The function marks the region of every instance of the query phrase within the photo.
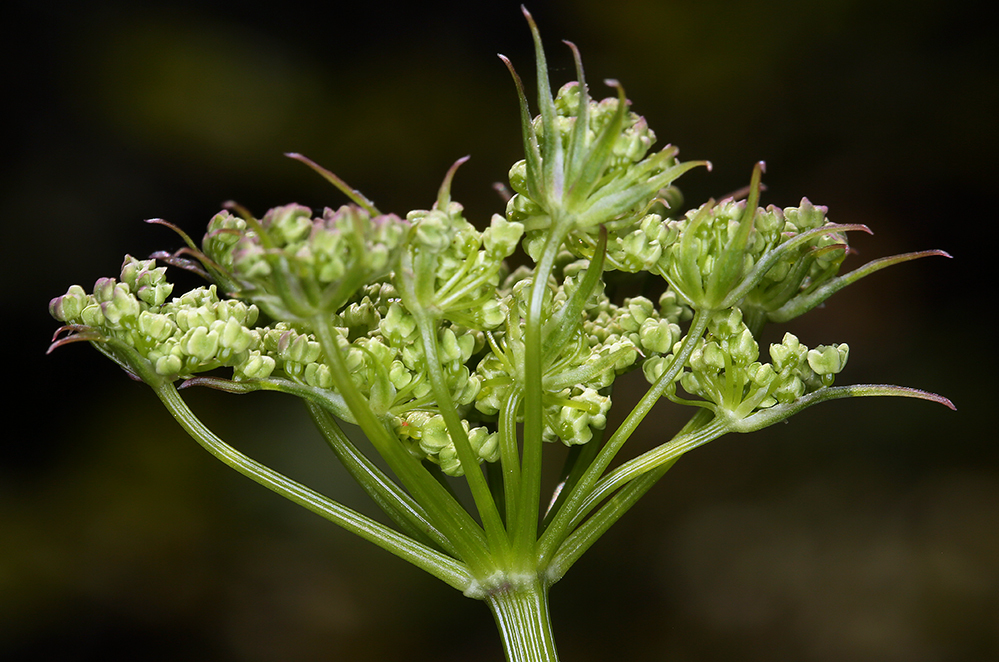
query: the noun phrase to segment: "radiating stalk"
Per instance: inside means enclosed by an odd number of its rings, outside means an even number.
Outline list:
[[[539,546],[539,557],[543,560],[550,559],[555,550],[570,533],[577,514],[599,479],[623,445],[662,396],[668,386],[682,369],[707,326],[709,314],[698,310],[692,320],[679,352],[675,355],[666,370],[619,426],[574,488],[548,528],[544,531]]]
[[[207,428],[193,413],[171,382],[150,383],[166,408],[191,437],[218,459],[238,472],[310,511],[375,544],[424,570],[460,591],[465,591],[475,583],[466,565],[391,529],[288,478],[282,474],[244,455],[226,443]]]
[[[372,499],[396,524],[402,532],[426,544],[434,545],[451,554],[457,554],[449,540],[433,525],[423,507],[386,475],[353,445],[330,414],[314,402],[307,402],[307,406],[314,422],[346,470]]]
[[[471,445],[455,405],[444,375],[441,363],[435,323],[428,315],[418,314],[416,320],[423,345],[427,368],[427,373],[440,413],[444,420],[448,434],[453,443],[484,527],[493,559],[503,559],[509,552],[509,540],[497,507],[485,478],[479,466],[478,457]]]
[[[531,285],[524,335],[524,439],[520,489],[518,499],[518,516],[513,535],[514,554],[524,557],[532,553],[537,539],[540,510],[540,489],[544,422],[543,417],[543,338],[544,316],[543,305],[548,286],[548,279],[553,270],[555,257],[562,244],[570,224],[552,219],[552,229],[536,267]]]
[[[447,492],[389,432],[381,420],[376,417],[364,397],[354,385],[330,321],[323,316],[317,316],[313,321],[312,327],[330,366],[336,389],[342,394],[351,413],[368,438],[417,501],[430,513],[434,514],[434,523],[453,544],[460,556],[477,574],[486,573],[495,565],[489,555],[483,530],[453,496]]]

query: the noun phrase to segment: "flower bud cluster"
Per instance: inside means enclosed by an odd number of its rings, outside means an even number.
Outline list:
[[[623,341],[629,342],[647,357],[671,352],[674,345],[681,337],[681,330],[677,323],[661,315],[656,309],[652,301],[644,297],[640,296],[626,299],[620,307],[608,301],[598,308],[592,316],[583,323],[583,328],[591,345],[612,343]]]
[[[463,208],[459,203],[447,200],[430,210],[414,210],[406,216],[412,227],[406,247],[407,259],[395,278],[409,281],[397,284],[400,291],[414,293],[408,302],[412,306],[418,306],[461,325],[482,330],[493,329],[504,321],[496,291],[505,268],[504,260],[517,248],[524,229],[520,223],[512,222],[497,214],[492,217],[490,226],[480,232],[463,217]]]
[[[659,215],[648,212],[677,177],[699,163],[679,164],[676,159],[677,150],[670,146],[648,157],[649,151],[656,138],[643,117],[629,110],[622,91],[617,98],[591,101],[584,85],[574,81],[563,86],[553,99],[550,117],[543,113],[523,128],[538,155],[515,163],[508,176],[515,194],[507,204],[507,217],[525,227],[524,249],[536,261],[553,231],[564,238],[565,246],[578,257],[593,258],[599,226],[605,227],[608,234],[605,268],[634,272],[645,270],[656,263],[670,234]]]
[[[418,456],[430,459],[439,465],[445,474],[458,477],[464,473],[453,441],[447,431],[443,416],[432,411],[416,410],[399,417],[395,430],[400,439],[409,445],[411,451]],[[472,427],[466,418],[462,423],[473,451],[480,461],[496,462],[499,458],[499,443],[498,434],[483,426]]]
[[[776,310],[798,295],[811,290],[835,275],[847,251],[846,235],[825,219],[826,208],[812,205],[807,199],[802,199],[800,206],[781,209],[774,206],[750,209],[747,201],[728,198],[718,203],[708,203],[688,212],[683,219],[667,222],[667,240],[657,262],[651,270],[662,276],[687,304],[702,308],[717,309],[736,289],[745,286],[747,277],[752,279],[739,306],[765,314]],[[754,268],[765,258],[772,259],[772,266],[759,273],[753,273]],[[805,240],[797,239],[801,234],[828,226],[829,232],[812,232]]]
[[[89,295],[78,285],[71,286],[65,295],[52,300],[50,310],[53,317],[68,324],[86,327],[125,365],[130,364],[128,359],[115,353],[116,346],[132,348],[154,368],[156,373],[171,380],[187,377],[222,366],[232,367],[237,373],[256,377],[267,376],[274,367],[273,362],[259,353],[259,335],[254,327],[258,314],[257,308],[239,301],[219,299],[214,285],[194,290],[166,302],[173,286],[165,280],[165,267],[156,267],[153,260],[140,261],[126,255],[119,279],[100,278]]]
[[[826,218],[827,207],[814,205],[806,198],[802,198],[798,207],[778,208],[771,205],[759,212],[756,226],[777,227],[784,240],[830,225],[830,232],[817,234],[810,240],[781,253],[778,260],[748,294],[741,305],[745,309],[753,309],[768,313],[777,310],[798,296],[812,291],[836,275],[849,249],[846,234],[833,229]]]
[[[703,402],[690,402],[676,396],[675,386],[667,390],[667,397],[677,402],[706,406],[717,414],[745,418],[757,410],[792,402],[820,388],[832,385],[835,377],[845,366],[850,351],[846,344],[808,348],[792,334],[786,333],[781,343],[770,345],[771,363],[760,363],[758,343],[743,320],[740,308],[713,313],[709,321],[707,334],[698,341],[677,381],[687,393],[701,398]],[[647,359],[642,367],[646,377],[653,384],[673,358],[671,354]],[[679,352],[680,343],[676,343],[673,352]]]
[[[461,472],[454,446],[447,434],[428,380],[426,359],[414,319],[405,309],[391,283],[379,281],[359,289],[359,298],[351,302],[333,318],[337,341],[353,386],[364,398],[374,413],[393,427],[413,453],[442,465],[444,472],[456,475]],[[272,374],[312,388],[336,393],[336,385],[329,362],[315,336],[289,322],[277,322],[260,329],[262,356],[271,362]],[[469,408],[480,388],[480,380],[469,368],[485,341],[482,332],[447,323],[437,331],[443,372],[452,390],[452,399],[447,405]],[[471,428],[469,434],[482,460],[495,460],[494,450],[487,437],[491,432],[485,428]],[[337,415],[353,423],[350,412],[343,408]],[[429,424],[430,430],[425,437],[422,431]],[[247,377],[237,372],[236,379]]]
[[[336,210],[326,209],[320,217],[313,218],[310,208],[295,204],[270,209],[260,221],[237,218],[224,211],[213,218],[202,244],[207,257],[232,275],[240,296],[250,299],[275,319],[290,321],[305,320],[318,314],[332,314],[341,308],[361,285],[387,274],[408,229],[408,224],[392,214],[375,216],[357,205],[345,205]]]

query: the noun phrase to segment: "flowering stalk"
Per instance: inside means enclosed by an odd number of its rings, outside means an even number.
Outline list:
[[[386,215],[335,175],[298,154],[288,155],[311,167],[347,196],[351,203],[319,213],[295,204],[270,209],[261,219],[232,203],[212,218],[200,245],[178,230],[187,247],[145,261],[126,256],[118,278],[100,278],[90,292],[76,285],[50,303],[51,315],[62,323],[51,348],[85,340],[151,388],[183,428],[213,455],[253,480],[421,568],[469,597],[485,601],[495,618],[509,661],[557,660],[546,600],[551,586],[688,451],[727,434],[760,430],[819,402],[837,398],[890,395],[920,398],[953,407],[948,399],[914,389],[881,385],[833,386],[850,353],[846,343],[810,348],[789,333],[763,353],[758,341],[762,327],[804,314],[847,285],[890,265],[945,252],[931,251],[888,257],[839,275],[848,252],[847,233],[868,228],[829,222],[826,209],[803,199],[797,208],[759,207],[763,163],[755,165],[745,199],[726,198],[681,213],[674,181],[707,161],[680,162],[672,145],[653,152],[656,135],[630,107],[620,83],[608,81],[616,94],[600,101],[591,100],[578,51],[572,44],[578,79],[552,94],[539,31],[525,11],[536,45],[539,115],[532,118],[522,82],[506,58],[519,96],[525,157],[510,169],[511,198],[482,231],[469,222],[449,191],[462,159],[449,170],[430,209]],[[381,525],[239,453],[207,429],[188,407],[175,383],[233,392],[274,391],[299,398],[336,457],[394,525]],[[610,469],[639,425],[662,399],[694,410],[689,422],[669,440]],[[610,434],[604,435],[615,378],[641,368],[650,388]],[[612,299],[603,282],[608,270],[639,274],[659,284],[659,298]],[[556,441],[571,448],[556,493],[541,494],[545,445]],[[158,261],[200,272],[213,282],[177,296]],[[358,425],[390,471],[383,471],[342,433],[340,421]],[[505,261],[520,247],[534,265],[511,270]],[[450,487],[466,480],[474,506],[467,510]]]

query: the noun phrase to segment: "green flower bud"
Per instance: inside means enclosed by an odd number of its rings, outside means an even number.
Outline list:
[[[413,317],[405,312],[401,305],[397,303],[391,304],[385,317],[380,321],[379,325],[380,333],[394,345],[402,345],[404,341],[412,336],[416,330],[416,323]]]
[[[95,302],[87,304],[80,314],[80,320],[84,325],[97,328],[103,327],[105,323],[105,318],[100,304]]]
[[[627,309],[627,314],[621,316],[620,320],[620,324],[623,329],[628,332],[637,332],[643,323],[654,314],[654,307],[651,301],[644,297],[633,297],[625,301],[625,306]]]
[[[557,418],[553,422],[554,431],[565,445],[579,445],[589,442],[592,438],[592,429],[603,429],[606,425],[606,415],[609,410],[611,402],[609,397],[600,395],[596,390],[586,387],[581,388],[575,387],[568,403],[558,408]]]
[[[156,267],[155,259],[140,261],[126,254],[121,271],[121,281],[127,284],[130,291],[134,293],[138,299],[150,306],[159,306],[163,304],[172,291],[173,285],[165,280],[166,267]]]
[[[120,271],[121,282],[127,283],[133,290],[137,289],[137,282],[141,274],[155,268],[155,260],[140,261],[126,254]]]
[[[482,330],[489,330],[498,327],[505,319],[505,314],[501,307],[500,302],[496,300],[491,299],[484,302],[476,313],[474,319]]]
[[[452,226],[446,213],[437,209],[429,211],[414,211],[407,215],[407,220],[414,224],[415,230],[415,240],[421,247],[434,252],[442,252],[452,244]]]
[[[440,347],[440,360],[445,363],[453,361],[460,361],[462,357],[462,352],[457,339],[452,329],[447,328],[441,330],[439,343]]]
[[[717,337],[723,337],[727,338],[739,334],[745,328],[742,322],[742,311],[738,308],[732,308],[727,310],[715,312],[709,320],[708,327],[711,334]]]
[[[214,310],[208,306],[197,306],[199,307],[182,308],[176,311],[175,319],[179,328],[183,331],[188,331],[195,328],[203,327],[207,327],[217,320]]]
[[[405,366],[401,361],[394,360],[389,369],[389,378],[391,382],[396,389],[402,389],[408,386],[413,380],[413,375]]]
[[[666,319],[675,324],[678,324],[682,321],[689,320],[692,316],[692,311],[689,306],[685,305],[672,288],[667,288],[659,298],[659,311],[662,318]]]
[[[527,165],[526,160],[519,160],[509,169],[508,178],[512,190],[517,193],[527,193]],[[523,198],[522,203],[532,204],[529,198]]]
[[[361,301],[349,304],[341,313],[341,315],[344,325],[352,329],[363,329],[365,333],[369,330],[377,327],[380,320],[379,314],[369,297],[365,296]]]
[[[499,436],[497,432],[490,433],[488,429],[480,426],[472,429],[469,433],[469,441],[473,449],[480,458],[488,462],[495,462],[499,460]]]
[[[457,451],[453,445],[442,448],[433,459],[438,463],[444,473],[451,476],[460,476],[464,473],[461,466]]]
[[[621,270],[633,273],[646,270],[652,265],[658,262],[662,254],[662,247],[657,240],[650,238],[646,231],[640,228],[633,231],[620,240],[620,255],[616,250],[612,256],[612,260]]]
[[[173,283],[161,283],[156,285],[142,286],[136,292],[137,297],[149,306],[156,307],[163,305],[173,291]]]
[[[321,363],[310,363],[305,366],[303,373],[304,382],[311,386],[325,389],[329,389],[333,387],[333,379],[329,367]]]
[[[475,375],[471,375],[465,366],[461,366],[460,371],[460,376],[456,381],[457,389],[454,396],[454,401],[460,405],[467,405],[473,403],[481,390],[481,379]]]
[[[183,335],[180,341],[180,347],[183,352],[201,362],[206,362],[215,357],[219,347],[219,335],[217,331],[210,331],[205,327],[195,327]]]
[[[779,385],[772,393],[773,397],[781,404],[787,404],[793,402],[802,396],[806,392],[806,387],[803,381],[797,376],[794,376],[789,379],[783,380]]]
[[[715,372],[725,369],[726,361],[726,354],[718,344],[713,341],[709,341],[692,353],[690,362],[696,371]]]
[[[276,366],[275,360],[271,356],[261,355],[257,350],[249,353],[248,358],[243,362],[235,367],[234,374],[237,380],[242,379],[264,379],[270,376]]]
[[[729,341],[728,348],[731,358],[737,363],[744,366],[755,362],[759,355],[759,347],[754,337],[748,328],[743,327],[742,332]]]
[[[156,342],[162,342],[171,337],[177,330],[177,326],[170,317],[169,315],[153,313],[147,310],[140,313],[137,320],[139,332]]]
[[[242,326],[251,327],[255,324],[259,315],[259,309],[253,305],[248,305],[242,301],[227,299],[227,300],[218,301],[212,308],[215,315],[218,320],[226,320],[233,319]]]
[[[779,234],[785,226],[786,221],[782,210],[776,206],[770,205],[764,210],[758,210],[756,218],[754,221],[754,230],[759,234],[761,238],[770,244],[776,244],[779,239]]]
[[[793,368],[800,364],[807,350],[800,343],[797,337],[788,332],[784,336],[781,344],[771,344],[770,349],[770,354],[774,367],[777,372],[783,372],[788,368]]]
[[[281,245],[291,244],[302,241],[308,235],[312,228],[311,209],[297,204],[291,204],[269,209],[262,220],[262,224],[267,230],[269,235]]]
[[[807,354],[807,361],[810,368],[817,374],[821,376],[837,374],[842,371],[846,364],[849,353],[849,348],[847,344],[842,344],[835,346],[819,346],[811,350]]]
[[[645,360],[642,365],[642,368],[645,379],[651,384],[655,383],[665,371],[669,364],[669,358],[661,356],[654,356]]]
[[[768,387],[778,375],[774,370],[772,365],[766,364],[753,363],[747,369],[747,375],[754,385],[764,388]]]
[[[255,344],[257,338],[250,330],[242,326],[235,318],[231,317],[225,322],[217,321],[214,325],[221,325],[219,332],[219,342],[222,347],[229,349],[236,353],[245,351]]]
[[[521,223],[510,221],[498,214],[494,214],[491,219],[490,227],[485,230],[482,235],[483,246],[488,254],[494,258],[505,258],[514,252],[524,232],[524,227]]]
[[[202,240],[202,247],[207,260],[203,260],[204,265],[214,279],[227,291],[235,291],[241,288],[233,277],[234,250],[246,235],[258,236],[255,231],[247,230],[247,224],[244,219],[233,215],[228,211],[221,211],[209,221],[206,233]],[[252,240],[243,244],[244,248],[251,246]],[[266,268],[267,263],[261,263]]]
[[[154,363],[154,367],[157,374],[164,376],[176,376],[182,371],[184,364],[182,357],[174,353],[170,353],[157,358]]]
[[[674,344],[679,338],[680,330],[678,326],[664,319],[655,319],[650,317],[643,322],[639,332],[640,343],[643,350],[648,353],[655,353],[664,354],[669,352]]]
[[[321,352],[321,348],[318,342],[309,340],[308,336],[298,334],[292,331],[287,331],[281,336],[277,346],[277,350],[283,360],[303,364],[315,362],[318,358]]]
[[[367,376],[365,370],[368,358],[365,354],[363,350],[355,346],[349,346],[344,357],[344,363],[346,368],[358,383],[364,385],[371,384],[367,380]]]
[[[134,320],[141,310],[140,302],[131,294],[127,285],[123,283],[116,283],[111,290],[110,300],[103,301],[101,305],[102,313],[109,324],[113,327],[119,326],[125,320]]]
[[[798,233],[820,227],[825,224],[828,208],[824,206],[815,206],[806,198],[802,198],[798,208],[788,208],[784,210],[784,217],[787,223]]]
[[[91,304],[91,298],[80,285],[71,285],[66,294],[52,299],[49,306],[49,310],[52,317],[59,321],[71,323],[79,319],[85,307]]]
[[[97,303],[105,303],[109,301],[113,298],[116,281],[110,278],[100,278],[95,283],[93,289],[93,294],[94,298]]]

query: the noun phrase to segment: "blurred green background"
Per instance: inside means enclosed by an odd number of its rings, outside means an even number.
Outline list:
[[[399,212],[430,206],[447,166],[470,153],[453,189],[472,219],[483,223],[503,206],[491,187],[521,154],[513,85],[495,53],[505,53],[531,81],[530,37],[516,2],[304,3],[144,2],[18,3],[8,10],[2,60],[7,128],[0,193],[8,375],[0,493],[0,660],[185,659],[242,662],[302,660],[502,660],[488,610],[391,557],[297,508],[223,467],[182,434],[148,392],[91,349],[77,345],[43,356],[54,325],[45,304],[72,284],[116,274],[124,252],[139,256],[180,245],[171,232],[140,221],[161,216],[197,236],[224,200],[235,199],[256,212],[293,201],[319,208],[344,202],[338,192],[282,152],[302,151],[365,192],[384,210]],[[712,159],[715,172],[687,174],[680,185],[692,205],[742,187],[757,159],[768,162],[766,204],[794,205],[802,195],[829,207],[833,221],[869,224],[877,234],[853,237],[860,260],[936,247],[956,256],[907,264],[862,281],[791,327],[808,345],[848,341],[853,351],[841,383],[892,382],[951,396],[959,411],[911,400],[835,401],[753,436],[727,437],[689,455],[552,590],[553,623],[564,660],[815,660],[942,662],[999,659],[999,465],[994,418],[996,361],[986,249],[993,250],[999,84],[994,26],[982,7],[966,2],[868,0],[768,1],[541,0],[529,4],[546,41],[555,84],[574,77],[565,38],[579,45],[595,96],[615,77],[664,143],[678,144],[685,159]],[[371,513],[290,399],[190,392],[194,409],[238,447],[337,498]],[[632,444],[639,450],[680,425],[682,412],[666,406]],[[620,409],[634,396],[626,387],[614,400]]]

